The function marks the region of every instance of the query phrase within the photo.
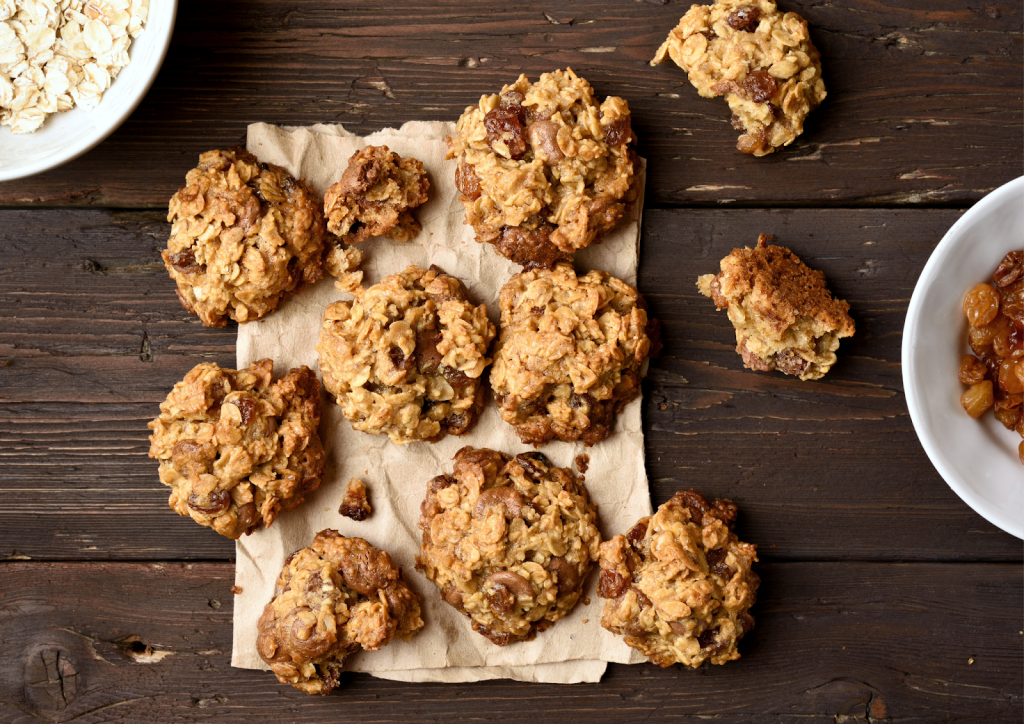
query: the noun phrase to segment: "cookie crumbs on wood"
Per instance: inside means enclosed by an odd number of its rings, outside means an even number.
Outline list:
[[[338,512],[342,515],[357,521],[362,521],[368,518],[372,512],[372,508],[368,502],[366,485],[358,478],[353,477],[347,485],[346,492]]]

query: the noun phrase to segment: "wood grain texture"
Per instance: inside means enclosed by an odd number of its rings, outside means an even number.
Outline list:
[[[163,207],[202,151],[244,142],[246,124],[256,121],[295,125],[339,122],[362,134],[411,120],[455,120],[466,106],[518,77],[570,66],[593,83],[599,96],[620,95],[630,102],[641,153],[651,159],[648,203],[698,205],[955,205],[972,201],[1021,173],[1022,5],[1004,0],[935,0],[925,3],[883,3],[876,0],[783,0],[781,8],[801,13],[811,23],[813,40],[821,52],[829,98],[810,118],[806,133],[787,149],[760,160],[738,153],[724,100],[699,98],[682,71],[671,64],[651,69],[646,63],[690,4],[689,0],[479,3],[450,0],[394,4],[332,0],[236,0],[216,3],[182,0],[169,56],[151,91],[131,118],[100,147],[58,170],[0,186],[0,205]]]
[[[449,685],[408,685],[348,674],[335,695],[311,698],[277,682],[271,673],[230,669],[233,566],[229,564],[60,564],[0,563],[0,723],[25,724],[38,721],[143,723],[217,720],[226,724],[276,720],[290,723],[411,721],[415,722],[492,721],[552,724],[568,720],[627,723],[711,720],[718,722],[1009,722],[1021,719],[1021,570],[1010,564],[951,564],[779,563],[758,565],[763,583],[755,609],[756,627],[741,645],[742,658],[726,665],[697,669],[611,665],[600,685],[558,686],[501,682]],[[435,594],[418,574],[410,573],[410,584],[429,596]],[[597,627],[599,601],[594,603],[593,625]]]
[[[639,286],[662,323],[666,347],[645,381],[644,408],[647,462],[654,504],[661,504],[677,490],[694,486],[708,495],[733,498],[741,505],[740,534],[761,546],[763,560],[1022,560],[1020,542],[990,525],[958,499],[935,472],[916,439],[901,390],[900,349],[903,318],[916,278],[936,242],[960,215],[958,211],[801,210],[728,212],[717,210],[649,210],[645,217]],[[0,211],[0,244],[7,250],[0,282],[0,453],[5,477],[0,485],[0,556],[25,555],[35,559],[225,560],[233,556],[233,544],[171,513],[148,451],[147,424],[174,383],[201,360],[234,364],[235,329],[207,330],[181,308],[158,257],[168,227],[156,213]],[[840,362],[822,382],[802,382],[782,375],[744,371],[727,318],[696,292],[695,277],[718,269],[718,260],[738,245],[753,244],[759,232],[768,232],[827,274],[835,294],[850,301],[859,332],[840,347]]]

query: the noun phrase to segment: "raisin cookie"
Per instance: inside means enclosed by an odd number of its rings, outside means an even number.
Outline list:
[[[427,270],[411,265],[404,272],[388,277],[367,289],[355,289],[355,300],[332,303],[325,312],[317,349],[324,383],[356,430],[376,434],[386,433],[395,444],[438,440],[446,434],[461,435],[469,429],[483,407],[484,391],[481,375],[491,360],[486,353],[496,331],[489,321],[485,305],[473,306],[462,283],[434,266]]]
[[[834,299],[827,286],[824,274],[808,267],[789,249],[767,244],[772,237],[761,234],[755,248],[736,249],[722,261],[720,274],[700,276],[697,283],[700,292],[714,300],[717,309],[728,309],[728,316],[736,330],[737,350],[748,369],[763,371],[777,370],[804,380],[822,378],[835,362],[840,339],[854,335],[855,325],[848,313],[850,307],[846,301]]]
[[[273,311],[284,298],[320,278],[324,247],[325,225],[319,200],[302,180],[295,179],[281,167],[259,162],[256,157],[240,148],[224,151],[216,150],[201,154],[199,165],[186,175],[186,184],[170,199],[168,219],[172,224],[171,234],[161,258],[176,285],[180,303],[206,326],[225,326],[227,318],[240,322],[258,320]]]
[[[639,161],[629,144],[635,141],[628,104],[622,98],[608,97],[599,105],[588,82],[570,70],[547,73],[532,85],[524,74],[515,83],[503,87],[500,95],[485,95],[459,117],[456,136],[448,139],[448,158],[458,159],[456,181],[466,212],[466,222],[474,227],[477,241],[490,243],[505,257],[528,268],[546,267],[599,240],[621,222],[628,205],[636,199]]]
[[[324,212],[327,218],[327,229],[345,244],[359,243],[371,237],[386,236],[400,242],[407,242],[422,229],[410,210],[426,202],[430,185],[421,162],[414,158],[402,158],[385,146],[369,146],[352,155],[342,178],[328,189],[325,195]]]
[[[737,643],[755,625],[750,613],[760,580],[750,567],[756,560],[756,546],[739,541],[732,529],[738,508],[729,500],[708,500],[691,490],[677,493],[651,516],[641,519],[626,536],[618,535],[600,545],[600,597],[607,599],[601,621],[602,627],[625,638],[625,643],[649,657],[651,662],[665,668],[677,662],[695,668],[707,661],[717,665],[739,658]]]
[[[541,453],[524,453],[514,457],[491,450],[465,447],[455,455],[454,473],[433,479],[421,508],[422,545],[417,568],[439,587],[443,600],[472,619],[472,628],[499,646],[530,639],[568,614],[580,598],[586,577],[598,555],[600,537],[596,524],[596,511],[582,482],[571,470],[555,467]]]
[[[790,143],[803,132],[804,119],[827,97],[821,74],[820,56],[809,37],[807,21],[794,12],[779,12],[773,0],[716,0],[712,5],[692,5],[651,61],[653,66],[669,58],[687,72],[691,83],[703,97],[725,96],[732,113],[732,126],[743,133],[738,140],[736,148],[745,153],[762,156]]]
[[[377,651],[397,637],[407,640],[424,625],[420,615],[420,597],[409,589],[389,554],[374,547],[361,538],[347,538],[328,528],[317,534],[311,546],[297,551],[287,559],[276,584],[275,597],[265,608],[258,622],[257,649],[260,656],[271,668],[279,680],[309,694],[327,694],[336,686],[346,657],[359,650]]]
[[[640,371],[652,350],[652,338],[657,339],[657,325],[648,319],[643,300],[635,288],[597,269],[579,278],[569,263],[560,263],[551,270],[532,270],[513,276],[500,293],[501,325],[490,380],[502,419],[514,426],[523,443],[538,445],[557,439],[569,442],[582,440],[589,446],[609,436],[616,413],[640,394]]]
[[[296,368],[272,383],[273,362],[265,358],[242,370],[223,369],[214,363],[204,363],[193,368],[160,405],[161,414],[147,426],[151,429],[149,457],[159,460],[160,481],[172,489],[169,504],[177,512],[234,540],[257,529],[261,521],[269,527],[280,511],[294,509],[303,502],[304,496],[320,487],[324,469],[324,451],[317,430],[321,414],[320,385],[314,372],[306,367]]]

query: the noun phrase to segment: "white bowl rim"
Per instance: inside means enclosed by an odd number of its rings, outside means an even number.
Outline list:
[[[901,353],[904,390],[910,416],[919,440],[933,465],[950,488],[977,513],[994,525],[1017,538],[1024,539],[1024,520],[1018,515],[993,505],[978,494],[950,463],[936,441],[920,432],[927,429],[924,423],[925,415],[911,376],[916,351],[912,343],[922,310],[925,291],[951,251],[954,239],[968,226],[1010,197],[1024,193],[1024,175],[1007,183],[988,194],[961,216],[946,233],[933,251],[917,282],[909,305],[904,327]]]
[[[156,0],[156,2],[167,2],[170,6],[170,14],[168,31],[159,42],[162,44],[157,55],[157,62],[145,82],[141,86],[138,94],[106,129],[94,136],[88,136],[70,146],[66,154],[56,155],[49,155],[40,161],[11,167],[0,166],[0,183],[29,177],[48,171],[68,163],[96,147],[122,125],[135,110],[148,93],[161,69],[167,54],[175,26],[178,0]],[[154,2],[150,1],[150,13]]]

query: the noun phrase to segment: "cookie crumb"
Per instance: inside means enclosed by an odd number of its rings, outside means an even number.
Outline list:
[[[973,665],[974,661],[973,657],[968,660],[968,665]]]
[[[590,459],[588,454],[582,453],[583,454],[577,455],[574,462],[580,475],[584,475],[588,470]]]
[[[345,495],[339,509],[339,513],[356,521],[363,521],[371,515],[372,509],[367,498],[367,489],[364,483],[358,478],[353,477],[348,483]]]
[[[232,594],[236,595],[240,595],[243,591],[242,587],[235,585],[233,585],[230,590]]]

